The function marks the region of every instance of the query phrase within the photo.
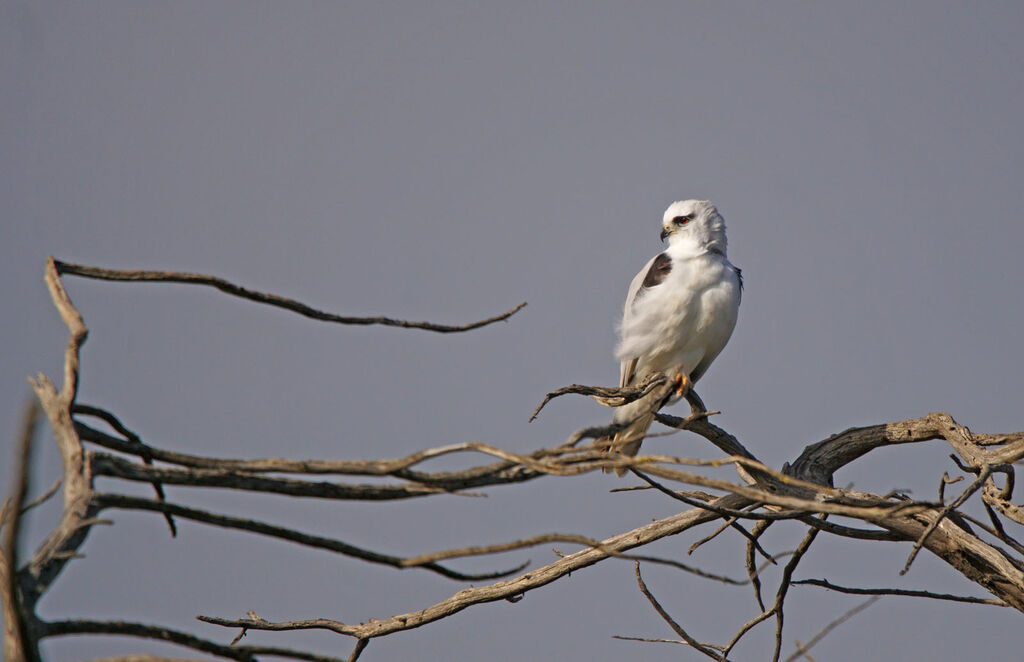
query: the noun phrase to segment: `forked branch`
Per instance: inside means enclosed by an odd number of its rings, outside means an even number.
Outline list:
[[[40,638],[78,634],[115,634],[162,640],[229,659],[252,660],[265,655],[307,660],[335,659],[308,652],[266,647],[228,645],[150,624],[80,619],[46,622],[38,617],[34,606],[83,544],[105,509],[132,509],[176,517],[265,536],[398,568],[421,568],[458,581],[493,582],[461,589],[435,604],[384,619],[355,624],[324,618],[273,622],[251,614],[242,620],[200,615],[200,621],[243,630],[328,630],[357,640],[349,660],[358,658],[371,639],[427,625],[479,604],[503,600],[517,602],[524,594],[607,559],[634,559],[640,591],[684,643],[714,659],[725,660],[741,639],[761,622],[776,620],[773,661],[781,656],[785,601],[791,585],[810,584],[841,592],[879,594],[879,589],[853,589],[793,576],[817,536],[822,534],[866,541],[906,541],[914,544],[910,560],[923,548],[992,594],[994,599],[971,598],[893,588],[891,594],[1008,606],[1024,612],[1024,547],[1007,532],[1004,522],[1024,523],[1024,509],[1013,503],[1014,463],[1024,457],[1024,433],[976,435],[941,412],[897,423],[853,428],[806,447],[795,460],[778,471],[760,462],[736,437],[707,420],[711,413],[693,390],[686,394],[692,411],[685,419],[657,411],[656,420],[672,429],[689,431],[710,442],[722,455],[708,460],[653,454],[625,457],[585,441],[607,435],[615,426],[587,426],[576,431],[563,443],[520,454],[479,442],[449,444],[390,459],[348,460],[215,458],[190,455],[148,444],[105,408],[76,404],[80,350],[88,331],[61,283],[61,273],[105,280],[174,282],[203,285],[319,320],[343,324],[377,324],[447,333],[467,331],[510,318],[525,303],[490,319],[457,326],[374,317],[346,317],[314,309],[296,300],[254,291],[213,276],[164,271],[118,271],[49,260],[45,278],[55,304],[70,332],[60,391],[42,374],[32,380],[39,404],[49,420],[62,458],[64,509],[59,524],[26,565],[16,568],[16,542],[26,491],[18,484],[4,508],[2,583],[7,644],[24,660],[32,660]],[[464,495],[470,490],[547,478],[579,476],[604,469],[628,469],[653,489],[687,506],[684,511],[600,540],[574,533],[543,533],[508,542],[473,545],[403,558],[289,528],[164,501],[162,486],[207,487],[313,498],[370,501]],[[934,440],[949,444],[959,469],[974,478],[954,501],[913,501],[896,494],[877,494],[833,487],[835,472],[877,448]],[[728,584],[752,584],[760,613],[723,645],[702,643],[690,635],[682,619],[668,615],[639,574],[639,561],[661,564]],[[747,579],[736,580],[666,558],[631,551],[717,520],[722,525],[690,546],[690,550],[728,533],[747,545]],[[553,542],[580,545],[580,549],[539,567],[475,574],[456,571],[441,562],[523,549]],[[806,535],[786,563],[772,604],[765,608],[757,553],[773,561],[788,554],[770,554],[759,541],[767,528],[777,520],[798,520],[808,526]],[[670,385],[657,376],[635,387],[615,388],[575,384],[549,393],[533,415],[552,399],[567,394],[585,395],[607,406],[620,406]],[[94,491],[95,476],[150,483],[157,489],[157,499]],[[458,471],[424,471],[418,466],[424,461],[459,453],[481,454],[486,462]],[[991,521],[986,525],[962,512],[963,505],[979,497]],[[389,479],[371,484],[312,479],[325,474]],[[708,472],[718,467],[736,468],[742,480],[727,480]],[[825,521],[830,513],[861,521],[864,527]],[[112,433],[85,424],[82,417],[104,421]],[[817,636],[797,650],[802,654],[821,637]]]

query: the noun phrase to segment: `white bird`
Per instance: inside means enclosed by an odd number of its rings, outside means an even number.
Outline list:
[[[620,362],[620,387],[637,384],[659,372],[675,382],[674,402],[703,375],[728,342],[737,320],[743,285],[741,270],[730,263],[726,255],[727,245],[724,220],[710,201],[688,200],[673,202],[664,213],[661,238],[669,240],[667,249],[650,260],[631,282],[626,299],[616,354]],[[657,392],[615,409],[613,423],[631,423],[612,437],[601,440],[610,450],[635,456],[654,417]]]

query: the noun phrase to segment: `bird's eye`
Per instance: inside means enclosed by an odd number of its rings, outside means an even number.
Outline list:
[[[684,225],[692,219],[692,215],[687,215],[683,216],[678,216],[673,219],[673,223],[680,226]]]

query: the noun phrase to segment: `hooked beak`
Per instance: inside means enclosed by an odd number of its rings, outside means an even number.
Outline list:
[[[663,229],[660,234],[660,238],[662,242],[664,242],[669,234],[668,230],[663,228]]]

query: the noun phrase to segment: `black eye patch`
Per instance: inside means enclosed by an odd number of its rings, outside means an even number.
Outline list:
[[[692,214],[682,216],[678,216],[672,219],[673,224],[681,226],[687,223],[692,220],[693,216]]]

